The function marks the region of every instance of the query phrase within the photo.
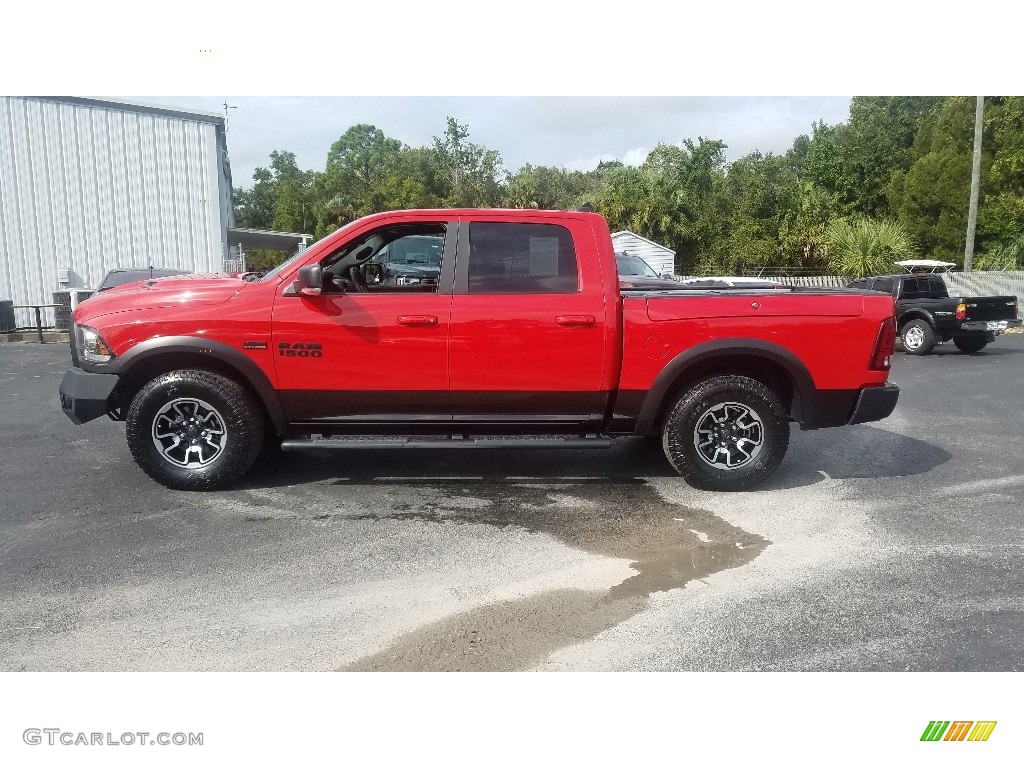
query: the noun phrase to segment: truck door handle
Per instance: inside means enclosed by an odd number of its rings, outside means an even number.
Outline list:
[[[439,325],[437,316],[427,315],[402,315],[397,317],[397,321],[399,325],[408,326],[426,326],[430,327]]]
[[[587,327],[595,325],[595,317],[591,315],[568,315],[556,317],[556,323],[561,326],[570,327]]]

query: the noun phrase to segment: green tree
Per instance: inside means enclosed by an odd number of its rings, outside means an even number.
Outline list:
[[[497,205],[501,198],[501,184],[505,173],[501,166],[501,158],[499,153],[468,141],[469,125],[460,124],[454,117],[448,117],[444,137],[433,137],[433,159],[444,185],[443,201],[445,205],[456,207],[488,207]]]
[[[835,195],[827,192],[809,181],[797,181],[796,200],[795,205],[784,218],[780,231],[784,254],[797,257],[792,262],[793,272],[800,273],[823,272],[828,270],[826,233],[830,223],[839,217],[840,206]]]
[[[715,247],[724,240],[730,224],[723,214],[723,186],[726,178],[725,143],[721,140],[698,137],[697,142],[687,138],[679,145],[658,145],[648,156],[643,167],[654,174],[656,204],[664,209],[661,227],[649,237],[676,250],[676,272],[691,273],[699,268],[695,265],[715,260],[719,252]]]
[[[813,124],[813,138],[798,137],[787,156],[804,180],[810,181],[834,198],[846,213],[859,213],[870,216],[881,216],[889,214],[889,199],[885,191],[895,172],[907,172],[914,158],[913,151],[916,136],[924,120],[935,111],[942,99],[931,97],[860,97],[852,98],[849,121],[831,126],[823,122]]]
[[[840,219],[898,219],[925,255],[957,262],[962,256],[966,224],[973,117],[972,100],[959,97],[859,97],[851,100],[849,121],[835,125],[814,122],[810,136],[798,136],[784,156],[755,153],[726,165],[723,141],[702,138],[657,146],[639,168],[604,161],[588,173],[527,163],[513,175],[504,171],[499,153],[470,142],[468,126],[447,117],[445,134],[424,147],[407,147],[370,124],[351,125],[331,147],[322,172],[299,170],[293,152],[274,151],[267,166],[256,170],[251,188],[234,190],[238,226],[325,234],[359,216],[383,209],[506,205],[570,210],[590,201],[614,229],[629,229],[677,251],[677,272],[745,271],[767,267],[789,270],[827,269]],[[1024,229],[1024,97],[990,97],[986,103],[977,243],[979,265],[1021,265],[1019,240]]]
[[[987,184],[982,187],[983,194],[979,208],[978,241],[983,248],[993,251],[1010,249],[1020,242],[1024,228],[1024,97],[994,97],[986,101],[984,150],[986,146],[991,159],[987,174]]]
[[[848,124],[829,125],[823,122],[812,123],[813,134],[799,163],[799,175],[802,180],[809,181],[837,202],[845,214],[855,213],[857,194],[857,180],[852,170],[853,165],[850,130]]]
[[[397,173],[388,179],[385,194],[388,209],[427,208],[443,207],[444,185],[435,161],[432,149],[425,147],[404,147],[400,156]]]
[[[687,139],[680,145],[658,144],[638,169],[617,163],[599,167],[602,184],[594,200],[595,210],[607,217],[613,230],[626,229],[676,250],[676,272],[688,272],[711,249],[722,224],[715,208],[723,175],[725,143],[698,137],[697,143]]]
[[[914,243],[900,222],[889,219],[872,219],[865,217],[858,217],[852,220],[839,219],[831,223],[826,230],[829,264],[834,272],[852,279],[893,271],[893,262],[911,258],[915,255]]]
[[[318,191],[321,201],[321,221],[338,225],[367,214],[382,211],[389,207],[389,193],[397,183],[394,178],[401,168],[402,143],[395,139],[390,139],[378,128],[372,125],[359,124],[349,128],[331,147],[328,153],[321,187]]]
[[[280,231],[309,233],[315,224],[315,217],[313,188],[316,176],[314,172],[300,170],[297,165],[295,153],[275,150],[271,154],[271,170],[273,174],[273,190],[274,214],[271,228]]]
[[[962,261],[967,222],[974,123],[974,99],[948,97],[937,111],[923,120],[915,141],[914,151],[915,159],[907,172],[894,174],[888,190],[891,207],[924,254],[937,259],[958,263]],[[982,196],[992,192],[987,180],[991,159],[990,152],[983,147],[982,170]]]
[[[530,208],[534,207],[551,210],[572,210],[587,202],[587,194],[591,187],[585,173],[559,168],[527,164],[509,177],[504,196],[504,205],[514,208]]]
[[[772,154],[763,155],[756,151],[730,164],[723,188],[723,207],[728,224],[727,231],[718,248],[719,255],[717,260],[720,267],[731,272],[749,271],[769,266],[779,267],[788,262],[798,260],[798,253],[786,253],[784,236],[798,204],[800,188],[798,179],[786,157]]]
[[[267,168],[256,168],[253,174],[253,185],[251,189],[235,188],[233,192],[235,223],[237,227],[270,230],[272,226],[274,215],[274,182],[273,175]]]
[[[666,198],[659,193],[657,176],[651,169],[628,166],[620,164],[606,172],[603,191],[594,202],[595,210],[605,216],[612,230],[628,230],[649,238],[665,240],[666,228],[672,226],[675,216],[668,206]]]
[[[276,150],[271,152],[269,168],[260,167],[255,170],[253,176],[254,186],[249,190],[235,190],[235,222],[238,227],[304,233],[312,233],[316,226],[316,196],[317,174],[298,169],[295,153]],[[247,252],[247,268],[254,270],[265,269],[275,265],[288,255],[282,252],[269,251],[265,252]]]
[[[888,215],[889,209],[886,188],[895,172],[908,170],[913,159],[914,140],[925,117],[932,113],[942,102],[942,98],[897,96],[875,97],[860,96],[852,98],[846,140],[845,158],[848,164],[850,202],[854,209],[869,216]]]

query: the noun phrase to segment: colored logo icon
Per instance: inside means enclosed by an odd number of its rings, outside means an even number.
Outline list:
[[[930,721],[920,740],[925,741],[988,741],[998,721]]]

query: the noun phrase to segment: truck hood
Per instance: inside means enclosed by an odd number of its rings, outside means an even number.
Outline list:
[[[138,309],[170,308],[218,304],[226,301],[238,293],[247,283],[239,278],[228,274],[188,274],[146,280],[128,284],[104,291],[82,302],[75,314],[75,322],[86,322],[101,315]]]

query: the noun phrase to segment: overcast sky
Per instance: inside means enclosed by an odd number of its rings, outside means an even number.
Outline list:
[[[528,163],[590,170],[602,158],[638,163],[655,145],[701,136],[725,141],[730,161],[754,150],[783,152],[818,119],[837,124],[848,119],[849,96],[815,96],[822,93],[927,95],[1018,92],[1020,83],[1019,31],[1002,0],[973,0],[968,15],[987,20],[984,48],[963,48],[964,14],[921,12],[921,3],[863,0],[856,6],[826,6],[815,0],[732,0],[728,3],[669,4],[648,0],[608,7],[523,0],[513,6],[465,1],[325,4],[316,0],[290,0],[272,14],[239,11],[237,3],[179,0],[170,13],[165,6],[117,0],[118,11],[97,16],[91,4],[61,4],[62,24],[53,24],[54,4],[17,3],[5,19],[14,30],[46,29],[46,45],[35,34],[9,34],[0,51],[6,86],[11,94],[175,94],[124,99],[220,112],[225,95],[231,105],[228,141],[235,185],[250,186],[253,168],[267,164],[272,149],[293,150],[302,168],[322,170],[330,144],[355,123],[371,123],[410,146],[425,146],[444,132],[446,115],[469,125],[471,141],[498,151],[510,172]]]
[[[833,123],[847,121],[850,97],[430,97],[212,97],[164,97],[132,96],[125,100],[223,113],[223,102],[238,108],[229,110],[228,146],[235,186],[250,186],[254,168],[267,165],[272,149],[294,151],[301,169],[323,170],[329,146],[353,124],[368,123],[410,146],[425,146],[444,133],[447,115],[470,127],[470,140],[499,152],[506,168],[513,172],[526,163],[590,170],[601,160],[615,159],[637,166],[658,143],[679,143],[686,138],[722,139],[728,146],[727,158],[733,160],[754,151],[784,153],[799,134],[809,134],[814,121]]]

